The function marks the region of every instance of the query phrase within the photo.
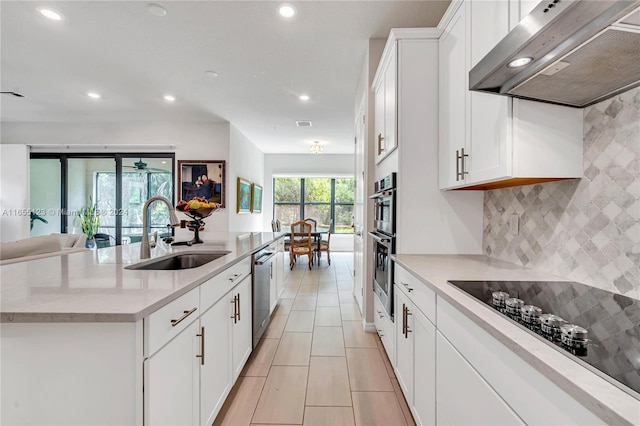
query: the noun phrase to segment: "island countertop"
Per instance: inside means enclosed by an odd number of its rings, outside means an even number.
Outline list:
[[[456,280],[557,281],[570,281],[547,273],[530,269],[507,262],[480,255],[391,255],[394,260],[442,298],[454,306],[474,322],[598,416],[608,424],[640,424],[640,401],[578,363],[549,345],[510,322],[507,318],[484,306],[471,296],[447,282]],[[629,297],[637,298],[635,293]]]
[[[131,244],[44,258],[0,266],[0,322],[135,322],[194,288],[255,252],[279,239],[284,234],[265,232],[249,233],[208,233],[205,243],[189,247],[183,246],[172,248],[160,245],[152,251],[152,257],[159,257],[170,253],[200,251],[228,251],[228,254],[197,268],[180,270],[136,270],[124,269],[128,265],[140,262],[140,244]]]

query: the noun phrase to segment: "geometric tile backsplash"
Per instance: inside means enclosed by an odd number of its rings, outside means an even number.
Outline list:
[[[610,99],[584,109],[584,178],[486,191],[484,199],[484,225],[483,248],[486,255],[548,272],[561,277],[640,299],[640,88],[636,88]],[[520,223],[518,235],[509,234],[508,221],[511,214],[518,214]]]

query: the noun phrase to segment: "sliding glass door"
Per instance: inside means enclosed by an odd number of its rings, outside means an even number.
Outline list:
[[[143,231],[143,206],[149,198],[155,195],[162,195],[174,203],[174,154],[113,154],[87,154],[33,154],[31,160],[31,208],[41,205],[62,212],[59,216],[46,218],[49,223],[34,224],[31,235],[40,235],[56,232],[81,233],[82,229],[76,213],[84,207],[95,205],[100,213],[100,224],[96,240],[99,248],[109,245],[140,241]],[[162,203],[153,203],[149,210],[150,227],[147,232],[157,231],[162,235],[172,234],[166,226],[169,222],[168,208]]]
[[[61,164],[59,158],[32,158],[30,161],[30,207],[31,211],[30,224],[30,236],[46,235],[61,232],[62,195],[61,188]]]

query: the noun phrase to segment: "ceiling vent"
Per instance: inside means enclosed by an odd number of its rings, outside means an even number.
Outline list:
[[[21,98],[25,97],[25,96],[19,93],[11,91],[1,91],[0,94],[11,95],[15,97]]]
[[[312,127],[312,122],[307,120],[303,120],[301,121],[296,121],[297,128],[298,127]]]

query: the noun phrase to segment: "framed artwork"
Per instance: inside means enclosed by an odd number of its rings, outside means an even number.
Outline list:
[[[251,183],[243,178],[238,177],[237,188],[237,213],[251,213]]]
[[[252,183],[251,210],[252,213],[261,213],[262,209],[262,199],[263,187],[259,185],[254,183],[253,185]]]
[[[188,201],[197,196],[206,199],[210,202],[220,203],[222,208],[226,207],[225,198],[225,161],[211,160],[178,160],[178,186],[180,200]]]

